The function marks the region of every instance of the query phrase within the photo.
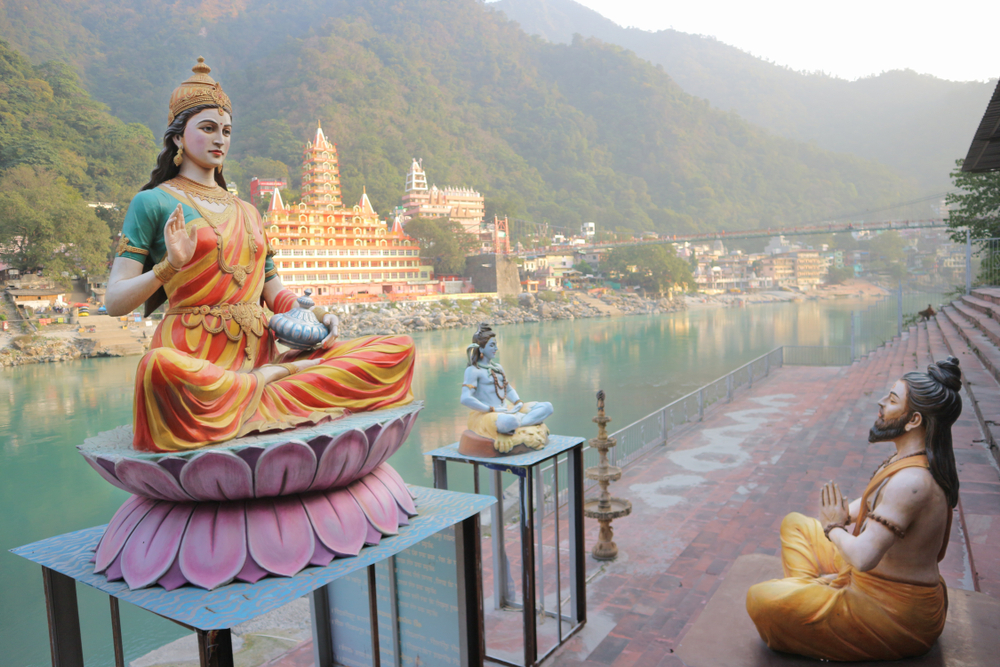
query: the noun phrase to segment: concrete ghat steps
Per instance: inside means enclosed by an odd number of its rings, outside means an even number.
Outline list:
[[[984,426],[981,413],[1000,414],[1000,390],[989,384],[992,380],[981,366],[977,367],[978,361],[947,319],[940,315],[928,323],[928,330],[931,352],[935,359],[942,359],[949,355],[957,356],[963,366],[964,404],[963,412],[953,429],[953,442],[960,483],[960,506],[961,526],[966,538],[966,547],[974,567],[977,589],[994,596],[1000,596],[1000,470],[995,459],[997,450],[984,441]],[[994,437],[999,436],[994,425]]]
[[[990,302],[997,305],[1000,305],[1000,287],[981,287],[973,290],[972,295],[976,297]]]
[[[969,339],[963,335],[963,330],[955,326],[954,321],[955,316],[949,316],[949,306],[934,318],[948,353],[958,358],[962,369],[963,383],[970,399],[971,407],[976,415],[986,440],[994,457],[1000,463],[1000,451],[997,446],[1000,442],[1000,405],[1000,388],[994,376],[982,362],[980,357],[969,343]],[[932,347],[932,353],[937,360],[943,358],[941,349],[936,351]]]
[[[995,379],[1000,383],[1000,348],[976,324],[969,320],[966,313],[955,307],[949,306],[942,309],[942,314],[948,319],[971,350],[979,359],[982,364]]]
[[[1000,322],[992,319],[990,314],[984,313],[966,300],[970,298],[966,296],[961,299],[954,302],[951,305],[968,323],[979,330],[996,346],[1000,346]]]

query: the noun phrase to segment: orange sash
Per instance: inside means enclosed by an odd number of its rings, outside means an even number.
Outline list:
[[[901,459],[881,469],[869,482],[862,496],[859,514],[855,524],[853,535],[858,536],[861,532],[868,515],[868,501],[869,495],[879,489],[883,482],[901,470],[913,467],[921,467],[929,470],[929,463],[925,454]],[[938,563],[944,558],[947,549],[953,517],[952,512],[948,512],[946,529],[942,545],[937,558]]]

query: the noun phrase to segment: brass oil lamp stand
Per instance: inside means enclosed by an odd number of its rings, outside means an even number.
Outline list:
[[[598,450],[600,457],[599,465],[587,468],[584,475],[589,479],[597,481],[601,489],[599,497],[584,502],[584,517],[598,520],[600,528],[598,541],[592,549],[592,556],[598,560],[614,560],[618,554],[618,549],[613,539],[612,519],[627,517],[632,512],[632,505],[629,500],[613,497],[608,492],[608,483],[619,480],[622,474],[621,468],[609,464],[607,456],[609,449],[616,446],[616,439],[607,437],[606,424],[612,420],[605,415],[604,405],[605,395],[602,389],[597,394],[598,415],[591,420],[598,424],[598,437],[590,440],[590,446]]]

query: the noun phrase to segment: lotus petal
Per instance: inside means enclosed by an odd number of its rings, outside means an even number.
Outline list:
[[[195,505],[190,503],[159,503],[144,518],[134,530],[122,550],[122,573],[130,590],[140,589],[151,585],[166,574],[175,560],[186,527]]]
[[[193,584],[209,590],[230,583],[242,569],[247,555],[247,539],[245,503],[237,501],[221,503],[202,503],[197,505],[188,524],[177,559],[184,576]]]
[[[247,503],[248,544],[250,554],[259,566],[271,573],[286,576],[293,576],[308,564],[314,552],[315,540],[311,523],[298,496],[252,500]]]
[[[368,522],[366,530],[365,544],[370,545],[378,545],[382,537],[382,533],[381,533]]]
[[[381,423],[377,423],[365,429],[365,433],[367,440],[368,444],[373,444],[381,433],[383,426]]]
[[[130,489],[126,487],[123,483],[119,481],[113,473],[113,466],[109,469],[103,465],[96,459],[89,455],[81,452],[84,458],[99,475],[106,481],[118,488],[126,491],[132,493]]]
[[[335,554],[341,556],[357,556],[364,544],[364,539],[367,532],[368,521],[361,507],[350,493],[344,488],[324,494],[311,494],[300,497],[320,541]]]
[[[157,464],[165,469],[172,474],[177,481],[180,482],[180,475],[181,471],[186,465],[188,461],[187,459],[179,456],[168,456],[157,461]]]
[[[318,461],[327,448],[334,440],[334,437],[329,435],[319,435],[307,440],[306,443],[314,452]]]
[[[180,472],[180,480],[185,492],[199,500],[225,501],[252,498],[254,493],[253,477],[251,468],[243,459],[231,452],[222,450],[205,452],[195,455]]]
[[[95,555],[95,573],[105,572],[118,555],[134,529],[150,510],[156,505],[158,501],[139,496],[131,496],[116,512],[102,536]]]
[[[364,433],[359,430],[350,430],[339,435],[325,450],[319,460],[316,476],[310,488],[311,491],[323,491],[345,485],[355,480],[365,460],[368,450],[368,442]]]
[[[416,499],[416,495],[409,490],[409,488],[399,473],[388,463],[384,463],[379,466],[379,470],[385,474],[395,479],[399,487],[406,491],[410,498],[414,500]]]
[[[397,505],[397,513],[398,523],[400,527],[409,525],[409,517],[405,511]]]
[[[395,470],[390,467],[388,463],[383,463],[372,471],[372,475],[385,485],[392,495],[402,510],[409,516],[415,516],[417,512],[415,505],[409,491],[402,482],[402,479]]]
[[[404,432],[400,439],[400,444],[405,443],[413,428],[420,412],[422,408],[405,417],[406,425]]]
[[[257,462],[264,451],[264,447],[254,446],[243,448],[235,452],[239,456],[254,470]]]
[[[117,581],[122,579],[121,560],[121,555],[119,554],[107,569],[105,575],[108,581]]]
[[[115,472],[118,479],[130,489],[132,493],[158,499],[179,502],[188,502],[193,499],[186,494],[172,474],[153,462],[141,459],[122,459],[116,463]]]
[[[316,540],[315,545],[315,550],[313,555],[309,562],[310,565],[324,567],[328,565],[334,559],[335,555],[332,551],[328,550],[319,540]]]
[[[405,423],[400,419],[395,419],[383,428],[378,437],[369,448],[369,452],[364,465],[359,474],[359,478],[362,478],[397,451],[401,443],[399,439],[405,429]]]
[[[371,524],[383,535],[395,535],[398,531],[398,524],[395,500],[384,486],[377,482],[378,487],[365,485],[365,478],[346,487],[361,507]]]
[[[317,462],[313,450],[303,442],[298,440],[291,441],[268,447],[257,461],[255,468],[255,494],[258,498],[282,496],[303,492],[309,488],[315,478]]]
[[[253,584],[269,575],[269,573],[258,565],[256,563],[253,558],[248,556],[241,571],[237,575],[236,579],[242,581]]]
[[[179,563],[179,555],[170,568],[164,576],[159,579],[156,583],[167,591],[171,591],[176,589],[189,583],[181,570]]]

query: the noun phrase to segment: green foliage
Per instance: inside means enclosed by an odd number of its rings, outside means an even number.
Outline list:
[[[0,259],[23,272],[31,271],[44,267],[47,277],[67,283],[62,274],[75,275],[82,270],[91,273],[103,273],[110,243],[107,227],[86,204],[78,192],[67,184],[64,178],[44,168],[22,164],[7,170],[0,177]]]
[[[581,262],[573,266],[573,270],[574,269],[585,275],[588,274],[593,274],[596,270],[589,263],[585,262]]]
[[[551,303],[560,300],[560,294],[556,292],[547,290],[537,292],[535,296],[539,300],[543,302]]]
[[[964,160],[956,160],[956,167],[951,173],[952,182],[959,192],[946,195],[946,204],[950,207],[948,223],[953,230],[951,234],[953,241],[965,243],[965,229],[968,228],[972,239],[983,239],[1000,237],[1000,172],[970,173],[960,171]]]
[[[44,269],[47,276],[59,280],[63,272],[74,274],[82,270],[102,274],[113,235],[120,231],[126,203],[147,180],[157,151],[151,132],[139,124],[127,125],[111,116],[80,87],[76,74],[65,64],[49,63],[35,67],[0,40],[0,244],[3,261],[22,270]],[[110,203],[112,208],[90,208],[86,200]]]
[[[831,266],[828,271],[826,278],[827,284],[840,284],[854,277],[854,270],[848,267],[841,267]]]
[[[344,203],[357,202],[364,184],[376,209],[384,214],[399,203],[410,159],[421,156],[432,184],[474,187],[485,195],[489,215],[507,215],[574,230],[587,219],[623,233],[753,228],[821,219],[843,211],[877,207],[916,195],[911,184],[880,165],[771,135],[684,92],[666,73],[625,50],[589,39],[557,46],[529,37],[488,5],[472,0],[341,0],[304,0],[294,3],[247,0],[231,12],[208,0],[188,2],[113,0],[85,4],[69,0],[34,0],[42,11],[8,16],[12,35],[48,34],[54,29],[41,16],[85,34],[58,47],[84,72],[88,86],[122,118],[142,121],[161,135],[169,92],[186,76],[197,55],[204,55],[235,104],[233,157],[241,162],[252,156],[282,161],[297,175],[303,141],[313,136],[318,117],[331,140],[339,143]],[[41,49],[25,38],[25,48]]]
[[[665,244],[625,247],[611,249],[602,263],[602,267],[609,276],[616,278],[624,285],[640,286],[647,291],[662,295],[672,288],[694,284],[690,264],[677,257],[672,246]]]
[[[421,257],[434,265],[435,275],[463,275],[465,271],[465,257],[478,247],[478,238],[464,232],[460,223],[444,218],[415,218],[406,224],[405,232],[417,240],[420,246]]]
[[[895,280],[901,280],[907,276],[906,265],[905,241],[897,231],[891,230],[879,234],[868,242],[869,260],[869,268],[876,272],[886,273]]]
[[[879,162],[918,182],[923,192],[935,193],[947,188],[946,174],[955,155],[966,153],[972,128],[976,127],[997,81],[947,81],[909,70],[893,71],[849,81],[818,72],[800,72],[769,62],[709,37],[670,30],[651,31],[622,27],[572,0],[501,0],[491,5],[519,23],[528,32],[555,42],[570,44],[576,34],[618,45],[659,66],[687,93],[709,101],[716,109],[733,110],[747,121],[784,137],[815,144],[823,149],[850,153]],[[897,217],[928,218],[928,209],[914,210],[893,212]]]

